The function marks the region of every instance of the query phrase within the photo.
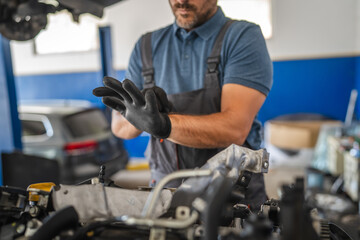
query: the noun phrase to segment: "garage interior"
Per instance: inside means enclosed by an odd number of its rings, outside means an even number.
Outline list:
[[[179,188],[150,187],[151,175],[149,163],[145,157],[150,135],[145,132],[133,139],[120,139],[111,134],[111,112],[93,92],[94,88],[103,86],[102,78],[107,75],[123,81],[133,47],[142,35],[173,23],[174,18],[167,0],[90,0],[68,1],[13,0],[0,2],[0,166],[0,239],[244,239],[353,239],[360,239],[360,148],[358,91],[360,87],[360,3],[355,0],[344,1],[274,0],[219,0],[218,3],[229,17],[257,22],[262,29],[273,68],[273,87],[257,115],[263,127],[261,149],[257,151],[232,145],[210,159],[211,164],[186,172],[179,171],[177,178],[187,178]],[[263,172],[268,200],[259,211],[234,201],[245,196],[249,180],[254,172]]]

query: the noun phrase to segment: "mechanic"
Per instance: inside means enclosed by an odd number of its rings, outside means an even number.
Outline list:
[[[176,20],[173,24],[143,36],[136,44],[131,56],[125,79],[122,83],[112,78],[104,77],[104,87],[94,89],[94,95],[103,97],[104,104],[116,110],[112,114],[112,132],[120,138],[129,139],[139,136],[144,130],[152,135],[146,153],[151,168],[152,184],[156,183],[166,175],[179,169],[188,169],[202,166],[212,156],[232,144],[241,145],[255,150],[261,147],[261,124],[257,119],[257,114],[272,86],[272,65],[260,26],[246,21],[230,21],[217,4],[217,0],[168,0]],[[266,200],[263,174],[253,174],[246,195],[247,203],[256,208]],[[182,182],[173,182],[169,187],[177,187]],[[215,44],[218,35],[220,40]]]

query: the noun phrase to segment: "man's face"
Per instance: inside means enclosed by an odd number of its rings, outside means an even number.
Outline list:
[[[175,16],[177,24],[181,27],[189,31],[202,24],[214,15],[217,9],[217,0],[169,0],[170,5]]]

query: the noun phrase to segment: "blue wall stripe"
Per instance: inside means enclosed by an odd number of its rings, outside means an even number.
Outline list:
[[[356,57],[356,62],[355,81],[356,85],[355,87],[358,91],[358,98],[356,106],[356,116],[358,120],[360,117],[360,57]]]
[[[315,113],[322,114],[335,119],[344,121],[351,90],[354,88],[360,89],[360,57],[341,57],[336,58],[283,61],[273,61],[274,75],[274,85],[267,99],[259,113],[259,119],[264,122],[280,115],[295,113]],[[82,73],[76,73],[20,76],[16,77],[19,100],[49,99],[77,99],[88,100],[100,107],[104,107],[100,99],[92,95],[92,89],[101,85],[102,75],[98,72],[86,72]],[[148,137],[140,137],[136,140],[128,140],[124,141],[125,146],[128,150],[131,157],[142,157],[146,146],[145,141]],[[116,72],[116,78],[122,80],[126,71],[120,70]],[[359,103],[357,109],[357,113],[360,113]]]
[[[72,99],[87,100],[99,107],[104,107],[101,101],[101,99],[92,95],[92,90],[97,87],[102,85],[102,77],[100,72],[83,72],[79,73],[65,73],[57,74],[35,75],[16,76],[16,84],[19,101],[43,99]],[[124,78],[124,71],[118,71],[116,76],[119,80]]]
[[[92,89],[101,85],[101,77],[99,72],[84,72],[82,73],[49,74],[45,75],[37,75],[17,76],[16,81],[18,94],[20,101],[26,100],[43,99],[77,99],[88,100],[96,104],[100,104],[100,100],[96,97],[92,95]]]
[[[318,113],[340,120],[344,121],[351,90],[356,87],[355,81],[356,64],[357,58],[353,57],[335,58],[307,60],[285,61],[273,62],[274,74],[274,85],[259,114],[260,120],[265,121],[284,114],[297,113]]]
[[[140,158],[144,158],[144,153],[146,149],[149,139],[149,135],[147,134],[143,134],[138,137],[133,139],[126,140],[122,140],[124,141],[124,145],[130,157]]]

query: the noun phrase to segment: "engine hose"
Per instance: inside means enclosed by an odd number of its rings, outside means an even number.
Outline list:
[[[79,220],[78,215],[74,208],[75,207],[69,206],[58,211],[53,215],[45,220],[44,223],[35,233],[29,240],[48,240],[53,238],[59,234],[62,230],[66,230],[71,228],[75,228],[77,225]]]
[[[218,240],[218,228],[220,224],[221,215],[224,207],[231,191],[232,187],[231,181],[225,177],[219,176],[209,188],[208,194],[205,198],[207,205],[206,209],[203,213],[204,227],[204,233],[203,240]]]
[[[352,238],[340,227],[333,223],[329,223],[330,235],[330,239],[333,240],[352,240]]]

